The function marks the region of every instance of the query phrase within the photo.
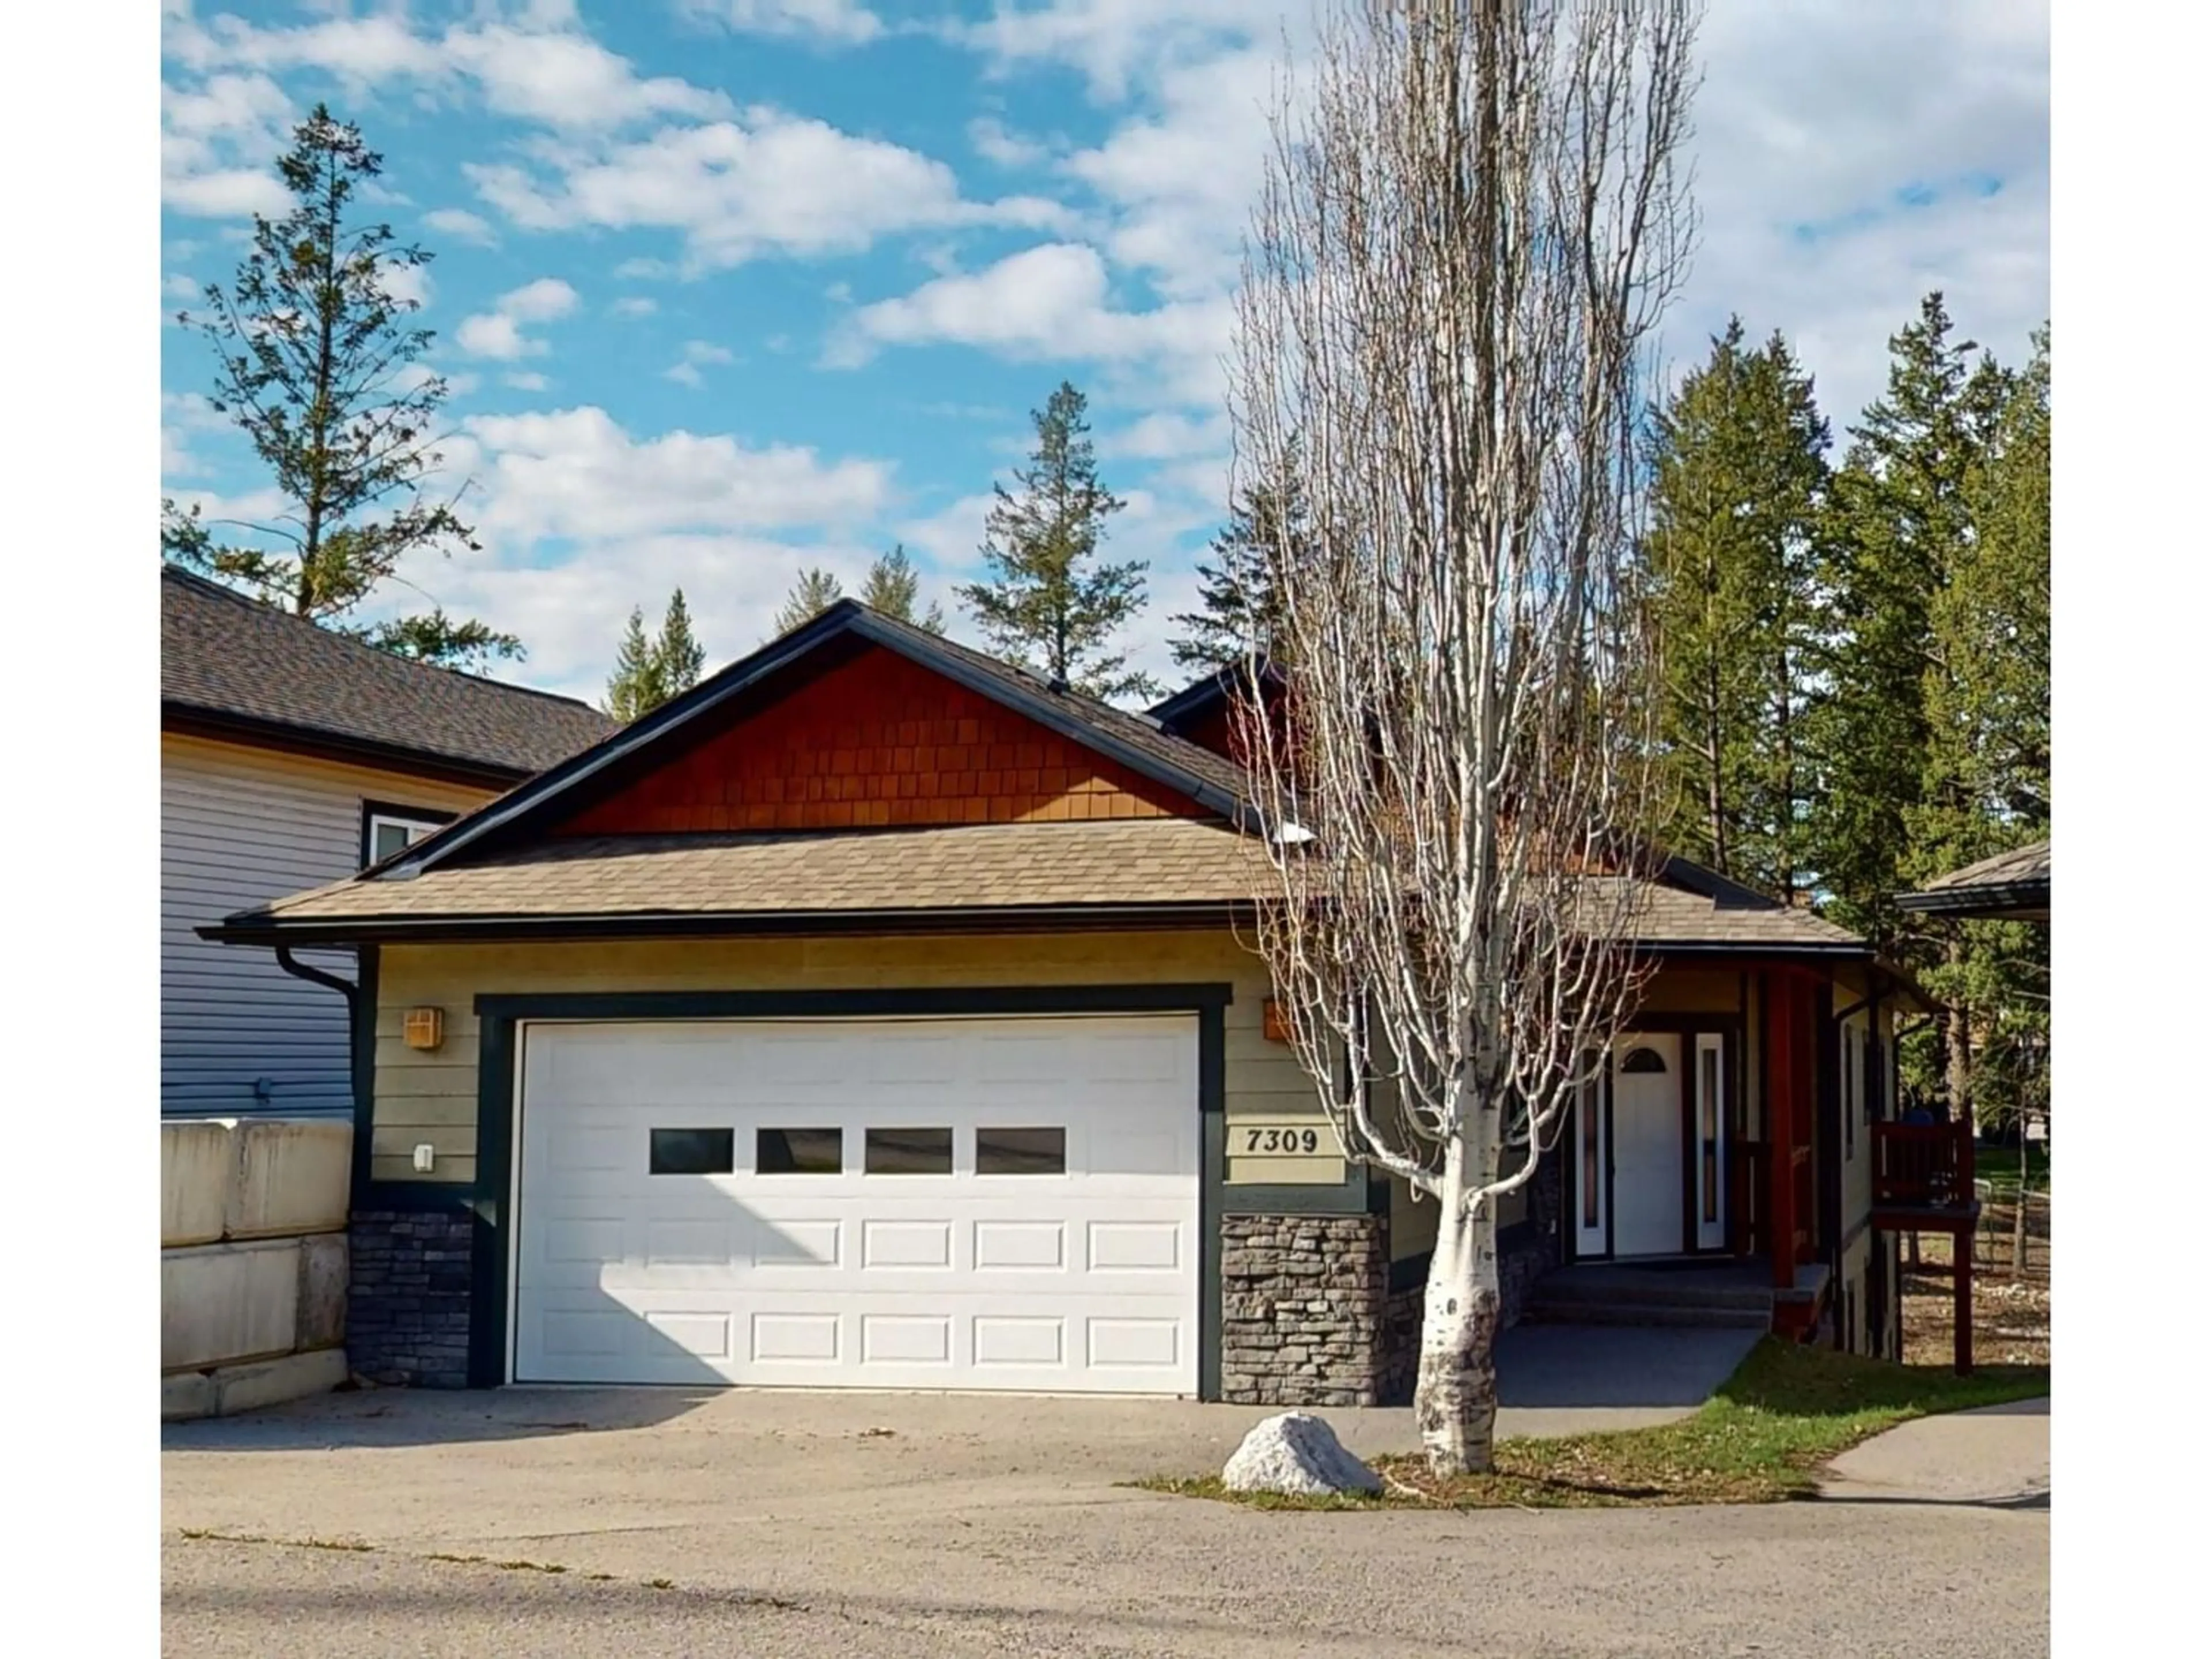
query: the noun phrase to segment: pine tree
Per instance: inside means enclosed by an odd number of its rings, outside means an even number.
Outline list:
[[[606,712],[621,721],[629,722],[690,689],[699,681],[705,657],[693,634],[687,606],[680,587],[673,591],[659,635],[649,640],[643,627],[641,608],[633,608],[607,689]]]
[[[1812,385],[1778,332],[1759,350],[1747,349],[1741,321],[1732,318],[1704,366],[1689,375],[1655,421],[1652,523],[1638,558],[1646,611],[1662,652],[1657,723],[1668,812],[1662,829],[1667,846],[1788,902],[1802,890],[1810,862],[1805,822],[1812,780],[1802,751],[1814,629],[1814,534],[1826,481],[1827,425],[1815,404]]]
[[[915,612],[919,601],[919,575],[902,544],[878,557],[871,566],[860,596],[861,602],[875,611],[915,626],[937,635],[945,632],[942,606],[933,600],[920,615]]]
[[[653,651],[664,696],[672,698],[696,685],[703,668],[704,653],[693,635],[688,609],[680,586],[674,590]]]
[[[1286,446],[1282,465],[1275,476],[1250,483],[1239,491],[1229,521],[1194,566],[1200,579],[1199,609],[1170,617],[1185,630],[1170,641],[1170,654],[1179,667],[1214,669],[1254,655],[1270,656],[1278,651],[1282,599],[1278,574],[1285,560],[1295,561],[1310,530],[1295,442]]]
[[[1945,582],[1929,599],[1929,642],[1921,682],[1929,736],[1918,799],[1904,813],[1909,838],[1901,871],[1916,887],[1947,871],[2049,835],[2050,810],[2049,358],[2047,331],[2040,331],[2027,368],[2006,380],[2002,400],[1964,489],[1973,533],[1960,546]],[[2049,1032],[2048,929],[2027,923],[1919,921],[1909,952],[1922,961],[1921,984],[1945,1006],[1943,1067],[1947,1094],[1987,1118],[2016,1118],[2039,1088]]]
[[[422,660],[459,665],[524,655],[520,641],[477,622],[454,622],[440,611],[368,629],[343,621],[415,554],[477,545],[450,506],[421,501],[422,483],[441,464],[428,432],[448,392],[442,377],[410,373],[434,337],[409,322],[419,302],[391,291],[391,274],[426,265],[432,256],[416,246],[398,244],[388,223],[356,227],[349,220],[356,194],[381,174],[382,159],[365,146],[359,130],[317,105],[276,167],[295,204],[277,222],[256,214],[251,246],[229,289],[209,284],[204,317],[179,314],[215,347],[217,362],[211,404],[245,431],[287,506],[274,523],[237,526],[255,533],[251,542],[217,541],[214,525],[164,499],[161,534],[164,555],[323,625]]]
[[[617,653],[615,668],[607,686],[605,712],[617,720],[628,724],[666,700],[659,683],[655,652],[643,629],[641,607],[634,607]]]
[[[772,637],[780,636],[805,623],[844,597],[842,582],[833,572],[819,567],[803,569],[775,620]]]
[[[1924,695],[1934,602],[1960,563],[1974,534],[1969,489],[1984,455],[2005,391],[2003,373],[1970,341],[1954,341],[1941,294],[1925,298],[1918,319],[1893,337],[1887,392],[1868,409],[1832,484],[1820,538],[1826,618],[1819,658],[1826,691],[1814,711],[1819,772],[1814,826],[1820,876],[1835,916],[1887,953],[1899,950],[1909,930],[1893,898],[1908,884],[1909,812],[1921,802],[1929,762],[1929,725]]]
[[[1115,632],[1139,612],[1145,602],[1146,561],[1102,562],[1097,554],[1107,520],[1125,505],[1099,482],[1082,392],[1064,381],[1042,410],[1033,413],[1037,443],[1029,461],[1016,471],[1016,490],[997,485],[982,548],[988,578],[961,587],[960,595],[997,654],[1085,695],[1102,699],[1157,692],[1151,677],[1128,669],[1126,652],[1115,648]]]

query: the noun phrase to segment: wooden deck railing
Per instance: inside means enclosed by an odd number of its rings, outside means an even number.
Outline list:
[[[1969,1120],[1923,1125],[1881,1121],[1872,1126],[1875,1156],[1874,1200],[1877,1206],[1946,1209],[1969,1206],[1973,1199],[1973,1127]]]

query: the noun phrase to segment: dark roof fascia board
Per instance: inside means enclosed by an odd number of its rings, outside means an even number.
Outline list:
[[[437,866],[459,852],[499,830],[519,826],[569,789],[633,757],[835,639],[851,635],[893,651],[1190,798],[1242,825],[1249,817],[1246,805],[1202,779],[1172,768],[994,677],[975,672],[965,664],[930,647],[928,635],[880,622],[855,600],[842,600],[805,625],[739,661],[594,746],[547,770],[506,799],[422,841],[373,878],[405,878]]]
[[[1226,927],[1249,915],[1249,902],[1206,901],[1182,904],[1012,906],[927,909],[489,915],[455,917],[265,920],[246,916],[196,927],[197,936],[216,943],[301,947],[319,945],[507,940],[803,936],[859,933],[876,935],[1100,931]]]
[[[1225,664],[1145,710],[1147,715],[1171,732],[1182,723],[1207,712],[1227,701],[1233,684],[1248,672],[1247,663]],[[1257,669],[1257,678],[1264,683],[1278,682],[1280,677],[1272,660],[1261,659]]]
[[[1809,943],[1786,945],[1766,941],[1751,942],[1635,940],[1632,945],[1634,954],[1669,958],[1711,958],[1729,960],[1748,967],[1764,963],[1845,962],[1875,962],[1875,951],[1863,942]]]
[[[529,772],[443,753],[331,732],[326,730],[211,709],[165,698],[161,704],[161,730],[179,735],[199,738],[501,790],[509,789],[532,775]]]
[[[2051,887],[2048,878],[2014,882],[1979,884],[1901,894],[1895,898],[1899,908],[1920,914],[1978,916],[2004,911],[2048,909]]]

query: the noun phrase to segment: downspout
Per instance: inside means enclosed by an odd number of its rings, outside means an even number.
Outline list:
[[[356,1012],[357,984],[297,960],[289,945],[280,943],[272,946],[277,963],[289,975],[337,991],[346,999],[351,1031],[351,1017]]]

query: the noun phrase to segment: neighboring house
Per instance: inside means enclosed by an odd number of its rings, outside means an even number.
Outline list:
[[[1927,915],[1968,919],[2016,920],[2049,922],[2051,902],[2051,848],[2047,840],[1987,858],[1936,879],[1923,890],[1899,895],[1896,901],[1902,908]]]
[[[350,1113],[352,1104],[346,1003],[331,988],[288,973],[270,954],[227,950],[195,936],[194,929],[242,908],[351,873],[393,853],[606,734],[614,723],[585,704],[401,659],[165,563],[161,574],[161,1107],[165,1115]],[[350,951],[297,959],[322,972],[351,969]]]
[[[205,934],[239,945],[358,949],[362,1046],[349,1352],[369,1376],[425,1383],[726,1382],[1152,1393],[1254,1401],[1355,1404],[1407,1392],[1434,1209],[1343,1158],[1290,1048],[1270,1039],[1268,972],[1239,932],[1255,884],[1242,769],[1171,727],[1218,716],[1186,705],[1170,720],[1118,711],[847,601],[377,869],[236,914]],[[1871,1140],[1895,1105],[1892,1018],[1916,998],[1843,930],[1677,861],[1650,889],[1642,940],[1660,965],[1632,1034],[1503,1232],[1510,1317],[1554,1269],[1698,1256],[1779,1325],[1880,1352],[1895,1350],[1894,1249],[1871,1224]]]

